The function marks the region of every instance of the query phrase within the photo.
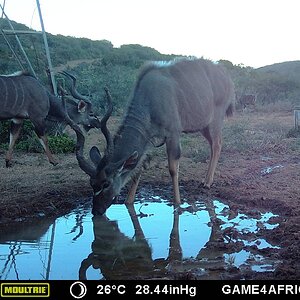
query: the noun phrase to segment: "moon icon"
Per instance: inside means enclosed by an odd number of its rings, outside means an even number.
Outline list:
[[[70,293],[75,299],[79,299],[83,298],[86,294],[87,292],[87,288],[85,284],[79,281],[75,281],[70,287]],[[79,293],[77,287],[79,287],[80,288]]]

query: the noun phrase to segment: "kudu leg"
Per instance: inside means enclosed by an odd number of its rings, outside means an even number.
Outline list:
[[[206,177],[205,186],[209,188],[210,188],[211,184],[212,186],[214,175],[218,161],[220,156],[221,148],[221,138],[219,137],[214,140],[211,146],[211,151],[212,153],[210,162],[207,175]]]
[[[11,122],[10,133],[10,139],[9,146],[8,150],[6,154],[6,160],[5,158],[6,163],[6,167],[11,167],[11,161],[12,157],[13,149],[18,138],[19,137],[23,122],[22,120],[18,120],[18,121],[15,120]]]
[[[180,216],[178,212],[174,206],[173,219],[173,224],[170,236],[169,243],[169,252],[167,260],[170,263],[182,260],[183,256],[182,250],[180,242],[179,228],[179,220]]]
[[[132,205],[128,203],[126,203],[126,206],[130,216],[134,229],[134,238],[140,240],[146,241],[144,233],[142,228],[139,222],[139,219],[136,213],[134,205]],[[146,244],[147,246],[147,241]]]
[[[213,136],[208,128],[202,132],[204,136],[208,141],[210,145],[211,150],[211,154],[207,173],[204,183],[204,187],[210,188],[213,182],[214,175],[221,151],[222,143],[221,135],[219,133],[215,133]]]
[[[142,166],[142,170],[135,174],[131,180],[131,185],[125,203],[130,204],[132,204],[134,201],[137,189],[140,179],[141,175],[143,170],[148,169],[150,165],[151,157],[149,154],[147,154],[143,162]]]
[[[132,179],[131,185],[128,193],[127,198],[125,202],[128,204],[132,204],[133,203],[135,198],[136,192],[139,182],[141,176],[141,172],[137,173]]]
[[[49,148],[48,140],[46,136],[44,135],[39,137],[39,140],[44,149],[45,153],[48,158],[49,162],[53,165],[57,165],[58,163],[54,157],[53,156]]]
[[[168,159],[169,172],[172,179],[174,198],[174,203],[179,204],[181,203],[180,197],[179,186],[179,181],[178,183],[179,177],[179,161],[181,154],[179,139],[168,139],[166,142],[167,153]]]
[[[41,124],[37,123],[34,123],[35,129],[35,131],[43,148],[48,159],[51,164],[55,165],[59,164],[53,156],[49,148],[48,140],[45,134],[45,126],[43,122]]]

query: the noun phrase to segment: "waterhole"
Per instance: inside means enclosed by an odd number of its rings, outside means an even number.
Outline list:
[[[279,247],[270,243],[259,234],[263,230],[273,230],[278,224],[272,221],[275,216],[272,212],[258,213],[254,218],[240,212],[233,215],[231,209],[219,199],[214,199],[208,203],[200,200],[196,201],[191,204],[185,203],[175,208],[171,203],[149,191],[146,195],[138,198],[134,205],[114,204],[107,210],[106,215],[93,217],[89,206],[80,207],[66,215],[55,219],[41,218],[31,224],[18,224],[0,234],[0,279],[4,280],[95,279],[146,279],[155,278],[216,279],[229,278],[233,274],[242,280],[244,270],[251,270],[255,272],[272,272],[279,261],[272,261],[265,253]]]

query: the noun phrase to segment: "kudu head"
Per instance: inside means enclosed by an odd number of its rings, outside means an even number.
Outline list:
[[[81,169],[90,176],[90,183],[93,189],[93,206],[92,213],[95,215],[102,215],[106,210],[114,201],[116,197],[119,194],[124,182],[124,179],[132,167],[136,165],[137,157],[137,152],[133,153],[128,159],[116,162],[111,162],[111,160],[113,149],[113,143],[111,135],[107,127],[107,122],[113,111],[112,98],[107,88],[105,88],[106,95],[108,100],[108,108],[106,113],[101,120],[101,130],[106,140],[106,149],[103,157],[100,153],[99,149],[95,146],[92,147],[89,152],[90,158],[93,164],[86,160],[83,154],[84,142],[85,141],[84,136],[79,136],[77,142],[76,156]]]
[[[68,113],[72,120],[79,124],[82,124],[85,131],[87,132],[92,128],[100,128],[100,122],[98,118],[95,114],[92,109],[92,104],[90,100],[85,96],[79,93],[76,88],[76,82],[77,80],[75,76],[65,71],[59,72],[72,80],[72,84],[70,88],[71,95],[76,99],[78,100],[77,105],[76,111],[68,110]]]

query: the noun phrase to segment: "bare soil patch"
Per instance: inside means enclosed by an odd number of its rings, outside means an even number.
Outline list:
[[[257,273],[248,271],[247,279],[300,279],[300,158],[299,153],[300,145],[299,138],[287,138],[286,134],[293,126],[293,112],[265,114],[252,112],[249,113],[239,113],[233,118],[225,122],[224,145],[212,188],[208,190],[201,187],[201,182],[205,175],[207,168],[207,162],[204,155],[198,153],[199,149],[207,149],[207,142],[196,136],[183,138],[183,155],[180,168],[180,183],[182,196],[189,201],[203,197],[219,198],[228,204],[232,213],[243,212],[250,214],[269,211],[279,215],[278,220],[280,225],[272,231],[259,231],[264,233],[267,240],[276,244],[281,248],[275,251],[268,249],[261,250],[269,253],[270,257],[282,260],[275,272],[267,272]],[[5,168],[5,155],[3,151],[0,155],[0,191],[1,195],[0,204],[0,231],[7,226],[13,226],[14,222],[24,222],[47,216],[58,216],[68,212],[80,203],[90,201],[92,192],[87,175],[79,168],[74,154],[63,155],[56,155],[60,163],[56,166],[50,166],[44,154],[23,153],[19,152],[14,153],[12,168]],[[171,186],[165,153],[163,147],[155,150],[150,168],[146,170],[140,182],[140,186],[147,184],[154,187],[165,186]],[[87,150],[92,145],[100,145],[103,150],[104,140],[98,131],[92,129],[87,136]],[[118,123],[118,118],[110,122],[115,128]]]

